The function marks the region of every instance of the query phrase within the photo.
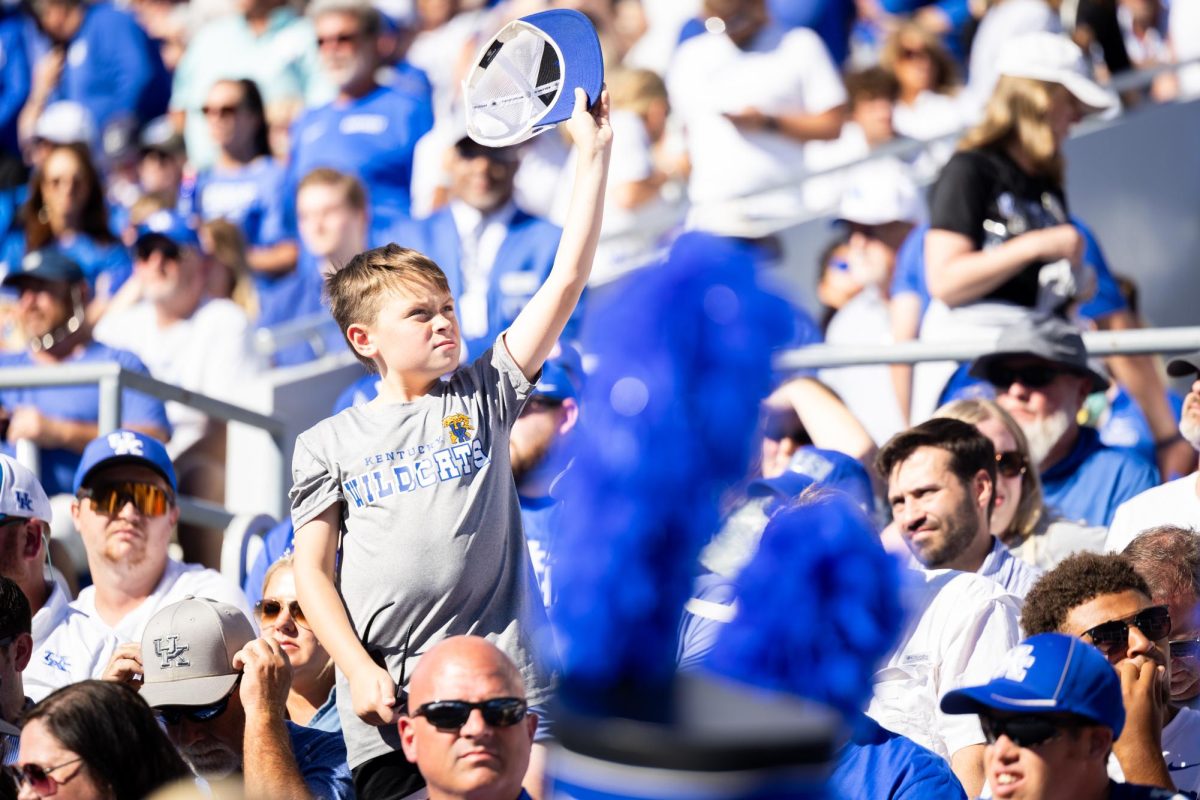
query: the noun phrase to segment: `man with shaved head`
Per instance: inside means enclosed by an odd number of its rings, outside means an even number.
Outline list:
[[[481,636],[459,636],[445,639],[423,655],[409,682],[408,713],[398,721],[403,750],[409,761],[415,763],[427,783],[429,800],[470,797],[474,800],[528,800],[529,796],[521,787],[529,765],[538,716],[526,708],[524,683],[518,670],[505,654]]]

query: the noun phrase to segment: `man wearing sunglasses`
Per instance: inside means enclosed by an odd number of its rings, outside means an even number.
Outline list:
[[[1005,800],[1048,800],[1067,797],[1076,800],[1183,799],[1183,795],[1152,786],[1113,783],[1106,769],[1114,739],[1122,734],[1126,720],[1121,683],[1100,654],[1077,639],[1052,632],[1029,637],[1009,652],[998,675],[985,685],[962,688],[946,693],[940,706],[948,714],[978,714],[988,745],[985,751],[985,769],[992,797]]]
[[[970,374],[993,385],[997,403],[1014,417],[1028,440],[1031,458],[1039,470],[1045,503],[1066,518],[1095,526],[1109,525],[1119,504],[1158,484],[1158,470],[1131,450],[1103,445],[1095,428],[1080,426],[1077,416],[1089,393],[1106,391],[1110,380],[1089,365],[1087,351],[1077,328],[1057,317],[1044,317],[1031,324],[1023,323],[1001,331],[995,351],[980,357],[970,367]]]
[[[977,573],[994,580],[1015,597],[1024,597],[1039,576],[1041,571],[1012,555],[1006,546],[990,533],[990,522],[995,494],[997,463],[992,442],[972,425],[950,418],[934,418],[899,434],[886,443],[877,456],[875,467],[888,484],[887,496],[896,526],[913,556],[927,569],[952,569]]]
[[[1101,651],[1118,675],[1126,711],[1126,725],[1113,747],[1115,763],[1110,764],[1110,773],[1124,776],[1127,781],[1196,792],[1200,787],[1200,712],[1170,705],[1171,667],[1168,644],[1173,628],[1169,607],[1155,604],[1149,586],[1124,556],[1079,553],[1064,560],[1041,578],[1027,596],[1021,623],[1028,635],[1056,632],[1078,637]]]
[[[339,799],[354,797],[344,742],[338,734],[299,726],[286,719],[286,702],[293,672],[286,654],[272,637],[256,638],[249,619],[234,606],[204,598],[188,598],[161,609],[149,622],[141,642],[144,682],[140,690],[144,700],[161,716],[168,734],[190,766],[202,777],[219,778],[238,771],[244,776],[246,797]]]
[[[93,584],[82,590],[71,607],[83,612],[125,644],[118,648],[109,667],[127,675],[140,673],[136,646],[148,621],[160,609],[188,595],[208,596],[233,605],[249,616],[250,610],[239,588],[216,571],[170,559],[168,552],[172,531],[178,519],[176,472],[163,444],[136,431],[121,429],[97,438],[86,447],[75,477],[75,501],[71,507],[72,518],[85,546]]]
[[[409,682],[408,711],[399,721],[399,733],[406,758],[416,764],[427,785],[430,800],[471,797],[477,800],[530,800],[521,784],[528,768],[538,716],[527,709],[525,690],[519,671],[505,654],[481,636],[458,636],[443,640],[423,655]]]

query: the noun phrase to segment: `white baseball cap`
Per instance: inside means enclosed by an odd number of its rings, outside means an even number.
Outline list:
[[[38,478],[32,471],[9,456],[0,454],[0,519],[18,518],[23,519],[37,519],[49,523],[52,518],[50,502]]]
[[[1018,36],[1005,43],[997,59],[997,74],[1005,76],[1027,78],[1061,84],[1082,104],[1096,111],[1112,108],[1117,102],[1116,97],[1094,81],[1082,50],[1067,36],[1043,31]]]
[[[206,706],[218,702],[231,691],[240,673],[232,667],[233,656],[256,637],[251,623],[237,607],[207,598],[188,597],[157,612],[148,622],[141,640],[144,681],[140,694],[151,707],[174,706]]]
[[[916,224],[921,221],[923,209],[921,196],[916,184],[905,167],[893,159],[879,159],[865,164],[854,169],[843,192],[837,215],[839,220],[864,225],[880,225],[892,222],[907,222]]]
[[[96,137],[96,126],[89,111],[79,102],[64,100],[52,103],[46,107],[36,121],[34,129],[34,137],[55,144],[93,144]]]

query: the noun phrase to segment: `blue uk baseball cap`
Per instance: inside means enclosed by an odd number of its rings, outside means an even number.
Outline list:
[[[583,13],[570,9],[552,9],[514,20],[506,25],[483,46],[463,84],[467,133],[477,143],[495,147],[516,144],[538,135],[570,117],[573,111],[575,88],[584,88],[590,106],[599,99],[604,79],[604,64],[599,38],[593,25]]]
[[[569,398],[574,399],[578,397],[582,387],[583,371],[581,356],[575,348],[568,344],[560,343],[552,355],[544,363],[541,376],[531,395],[561,401]]]
[[[3,279],[3,286],[18,286],[26,280],[37,280],[72,284],[82,282],[85,278],[84,272],[78,263],[57,249],[50,247],[28,252],[21,260],[17,268],[7,273]]]
[[[149,467],[162,475],[173,491],[177,491],[176,474],[171,460],[164,446],[157,440],[135,430],[119,429],[95,439],[85,448],[74,478],[74,492],[78,492],[87,482],[91,474],[99,468],[122,464],[139,464]]]
[[[811,446],[802,446],[792,457],[787,469],[775,477],[758,479],[749,486],[747,492],[752,496],[777,496],[781,499],[793,499],[810,486],[817,485],[846,492],[868,516],[873,515],[875,506],[874,493],[869,474],[860,462],[845,453]]]
[[[978,714],[993,711],[1033,714],[1066,714],[1083,718],[1112,729],[1114,739],[1120,736],[1125,720],[1121,686],[1116,672],[1099,650],[1078,638],[1058,633],[1045,633],[1029,637],[1009,651],[997,676],[985,685],[958,689],[947,693],[940,702],[942,711],[949,714]]]
[[[198,235],[195,229],[181,214],[168,210],[160,210],[147,217],[137,228],[138,240],[146,236],[155,234],[165,237],[178,245],[200,249],[200,243]]]

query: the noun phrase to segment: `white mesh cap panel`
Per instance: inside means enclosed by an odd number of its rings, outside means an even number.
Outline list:
[[[561,55],[552,42],[531,26],[516,21],[509,30],[503,31],[482,55],[465,84],[467,133],[477,141],[494,146],[514,143],[534,135],[532,128],[554,104],[562,87]]]

